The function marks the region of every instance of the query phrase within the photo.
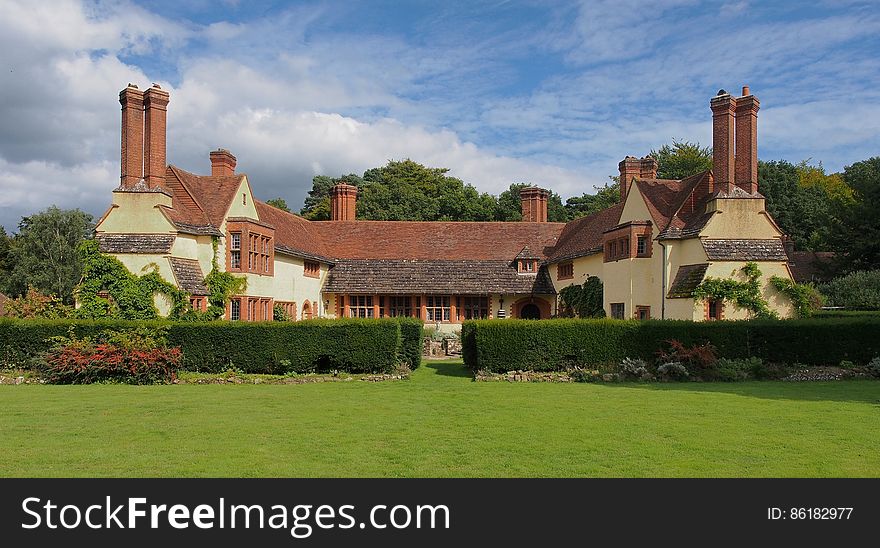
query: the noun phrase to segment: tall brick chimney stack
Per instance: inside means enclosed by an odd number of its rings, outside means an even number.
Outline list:
[[[647,156],[640,159],[640,172],[639,179],[657,179],[658,163],[653,157]]]
[[[135,85],[131,83],[119,93],[119,100],[122,106],[121,129],[121,173],[120,186],[124,188],[131,188],[143,178],[144,158],[144,93]]]
[[[169,102],[169,94],[154,83],[151,88],[144,92],[144,105],[145,111],[144,132],[146,137],[144,147],[144,177],[148,188],[155,188],[161,186],[164,179],[166,168],[166,126],[167,106]]]
[[[211,176],[230,176],[235,174],[235,169],[237,161],[236,157],[229,151],[225,149],[219,148],[218,150],[210,152],[211,168]]]
[[[735,140],[735,113],[738,101],[723,89],[709,102],[713,115],[713,171],[715,182],[715,188],[723,192],[728,193],[733,189],[735,178],[734,174],[735,158],[734,152]]]
[[[757,152],[757,113],[760,107],[760,102],[755,96],[751,94],[748,86],[744,86],[742,90],[743,96],[736,99],[735,108],[735,130],[736,134],[735,163],[735,185],[750,194],[758,193]]]
[[[548,201],[549,193],[547,190],[536,187],[528,187],[522,189],[520,193],[522,212],[522,220],[525,222],[548,222]]]
[[[352,221],[356,219],[356,209],[357,187],[344,183],[340,183],[331,188],[331,221]]]
[[[634,178],[638,178],[642,177],[642,160],[632,156],[627,156],[619,163],[620,183],[619,181],[621,203],[625,202]]]

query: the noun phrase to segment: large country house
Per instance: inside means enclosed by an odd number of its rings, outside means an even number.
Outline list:
[[[157,266],[160,275],[190,293],[193,307],[205,308],[207,291],[202,281],[215,260],[221,269],[247,277],[247,294],[234,297],[225,312],[229,320],[260,321],[272,319],[273,306],[281,304],[292,318],[413,316],[449,329],[470,318],[549,318],[557,312],[559,289],[597,275],[604,283],[604,305],[607,315],[620,318],[729,319],[748,317],[748,312],[725,302],[695,301],[691,291],[706,277],[741,277],[740,267],[751,260],[760,264],[762,290],[771,308],[785,318],[793,314],[791,303],[767,282],[774,275],[791,278],[781,231],[766,210],[757,179],[757,99],[745,87],[740,98],[722,91],[711,99],[714,169],[682,180],[657,179],[657,163],[651,158],[628,157],[619,163],[621,203],[597,213],[565,224],[547,222],[547,191],[532,187],[521,192],[523,222],[421,222],[356,220],[357,188],[342,183],[331,190],[332,221],[310,221],[255,199],[247,175],[236,172],[236,157],[223,148],[210,153],[211,175],[198,175],[166,163],[166,118],[169,94],[155,84],[144,92],[131,84],[119,93],[122,106],[121,184],[112,193],[112,205],[95,227],[101,251],[114,255],[135,274]],[[168,305],[157,295],[159,310],[167,313]]]

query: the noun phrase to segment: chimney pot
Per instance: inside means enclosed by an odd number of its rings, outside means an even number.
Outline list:
[[[742,96],[746,96],[750,95],[750,91],[749,86],[743,86],[742,91]]]

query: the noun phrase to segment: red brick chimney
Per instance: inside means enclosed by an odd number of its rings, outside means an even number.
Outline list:
[[[621,203],[625,202],[627,196],[634,178],[640,178],[642,175],[642,161],[632,156],[628,156],[619,163],[620,180],[619,184],[620,190]]]
[[[522,220],[525,222],[548,222],[548,203],[549,191],[536,187],[527,187],[520,190],[520,194],[522,211]]]
[[[146,184],[150,189],[162,186],[167,165],[166,160],[166,122],[167,106],[169,102],[169,94],[154,83],[144,94],[145,119],[144,124],[145,141],[144,150],[144,168]]]
[[[219,148],[218,150],[210,152],[211,168],[211,176],[231,176],[235,174],[235,169],[237,161],[235,156],[229,151],[225,149]]]
[[[757,113],[760,107],[760,102],[755,96],[751,94],[748,86],[744,86],[742,91],[743,96],[736,99],[735,114],[736,147],[735,152],[735,185],[752,195],[758,192],[757,153]]]
[[[726,193],[731,191],[735,181],[734,172],[735,158],[734,154],[735,138],[735,113],[737,102],[731,95],[724,90],[719,90],[718,94],[710,100],[710,105],[713,115],[713,170],[715,182],[715,188]]]
[[[120,186],[124,188],[131,188],[143,178],[144,156],[144,93],[133,84],[129,84],[126,88],[119,93],[119,100],[122,106],[121,131],[121,175]]]
[[[640,159],[640,170],[639,179],[657,179],[658,163],[653,157],[647,156]]]
[[[331,221],[353,221],[356,217],[356,209],[357,187],[344,183],[340,183],[331,188]]]

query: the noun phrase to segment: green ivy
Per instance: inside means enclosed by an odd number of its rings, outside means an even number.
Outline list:
[[[771,284],[781,293],[790,298],[795,308],[798,317],[803,318],[808,318],[823,305],[823,301],[821,294],[813,287],[806,284],[799,284],[794,282],[790,279],[777,276],[770,277]]]
[[[212,242],[213,253],[212,260],[212,271],[205,277],[204,284],[210,292],[208,299],[208,308],[206,312],[208,319],[218,319],[224,317],[226,305],[232,296],[244,293],[247,288],[247,280],[219,269],[217,257],[218,253],[218,237],[213,237]]]
[[[583,285],[570,285],[559,291],[560,305],[559,316],[564,317],[575,317],[586,318],[605,317],[605,312],[603,306],[603,283],[597,276],[589,276]]]
[[[756,262],[748,262],[740,270],[747,277],[746,281],[741,281],[730,278],[706,278],[693,292],[695,300],[719,300],[732,302],[736,307],[750,311],[755,318],[768,319],[778,319],[776,312],[770,309],[768,304],[761,294],[760,282],[761,272]]]
[[[189,309],[188,294],[162,278],[158,272],[158,265],[152,264],[152,271],[140,276],[131,273],[117,258],[101,253],[95,240],[86,240],[81,243],[78,250],[83,266],[82,279],[77,288],[76,293],[79,306],[75,313],[76,317],[84,319],[112,318],[131,320],[148,320],[158,318],[159,314],[153,299],[156,293],[166,296],[171,302],[170,318],[179,318]],[[107,299],[98,294],[106,290],[111,298]]]

